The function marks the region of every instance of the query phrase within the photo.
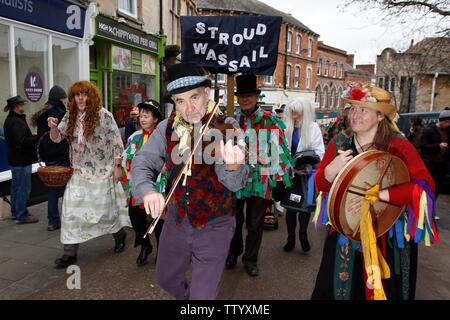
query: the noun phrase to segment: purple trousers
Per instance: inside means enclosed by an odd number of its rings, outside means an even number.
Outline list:
[[[187,217],[183,221],[178,227],[170,216],[166,219],[161,233],[156,268],[156,281],[159,286],[178,300],[213,300],[217,298],[220,282],[229,248],[236,224],[235,216],[225,216],[208,223],[204,228],[197,230],[192,227]],[[192,263],[192,277],[190,282],[186,277],[186,273]]]

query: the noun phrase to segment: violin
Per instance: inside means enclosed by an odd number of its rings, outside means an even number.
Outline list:
[[[196,140],[193,147],[190,152],[188,159],[184,164],[182,169],[174,181],[168,194],[165,200],[164,206],[160,214],[154,219],[145,233],[144,238],[149,234],[153,232],[161,216],[169,202],[175,190],[183,175],[186,175],[188,171],[188,167],[192,165],[193,156],[197,148],[202,141],[205,134],[210,126],[213,119],[215,117],[216,111],[219,105],[219,101],[223,98],[220,95],[211,112],[206,116],[207,120],[205,124],[202,128],[199,136]],[[221,121],[216,122],[217,128],[226,129],[225,122],[221,124]],[[221,132],[223,137],[222,130]]]

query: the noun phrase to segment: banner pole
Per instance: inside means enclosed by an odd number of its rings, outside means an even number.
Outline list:
[[[232,75],[228,74],[227,77],[227,116],[230,117],[234,117],[234,84],[235,78],[233,74]]]

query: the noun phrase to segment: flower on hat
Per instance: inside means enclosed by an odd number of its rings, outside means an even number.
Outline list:
[[[349,100],[352,100],[364,102],[377,102],[376,98],[372,96],[371,92],[367,86],[362,86],[358,84],[350,82],[351,83],[347,83],[344,89],[342,97]]]

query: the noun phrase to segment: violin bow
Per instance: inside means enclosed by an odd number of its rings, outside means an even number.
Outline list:
[[[162,210],[158,215],[152,222],[146,232],[144,238],[149,234],[151,234],[156,226],[171,198],[178,184],[182,177],[186,172],[187,168],[191,162],[194,154],[203,137],[213,118],[219,105],[219,103],[223,96],[219,96],[216,102],[206,123],[201,130],[200,135],[195,143],[193,148],[190,153],[188,159],[172,185],[168,195],[165,200],[164,206]]]

